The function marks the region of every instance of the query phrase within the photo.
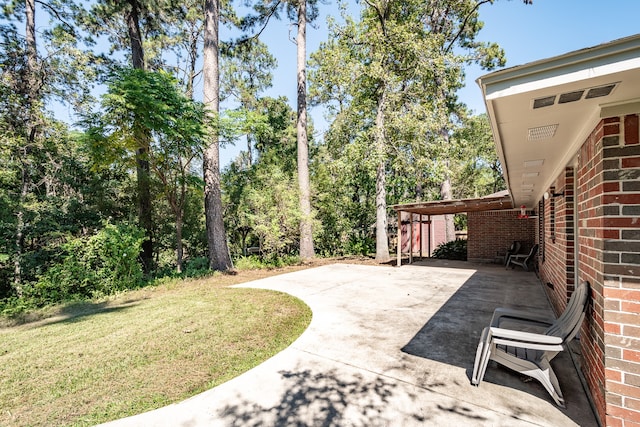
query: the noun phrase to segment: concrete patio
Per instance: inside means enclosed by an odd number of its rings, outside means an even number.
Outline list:
[[[491,363],[480,387],[471,386],[469,381],[480,331],[489,323],[494,307],[502,306],[551,311],[535,274],[496,266],[446,261],[427,260],[412,265],[393,267],[335,264],[264,279],[243,286],[276,290],[295,295],[311,307],[313,314],[311,325],[291,346],[259,366],[224,384],[185,401],[143,414],[109,423],[113,426],[397,426],[428,425],[449,426],[470,425],[505,426],[597,426],[596,421],[570,356],[565,352],[557,356],[553,361],[567,404],[565,409],[557,407],[541,385]]]

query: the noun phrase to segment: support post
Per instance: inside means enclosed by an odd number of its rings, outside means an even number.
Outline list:
[[[397,211],[398,217],[397,239],[397,266],[400,267],[401,265],[401,256],[402,234],[402,211]]]
[[[429,230],[428,237],[428,255],[430,259],[431,257],[432,251],[431,247],[432,235],[432,226],[431,215],[428,215],[428,221],[429,225],[428,230]]]
[[[414,214],[410,211],[410,215],[409,228],[410,226],[409,235],[409,264],[413,264],[413,246],[412,248],[413,242],[413,218]]]
[[[419,216],[419,224],[420,222],[419,229],[419,233],[420,231],[419,238],[419,253],[420,259],[422,262],[423,256],[423,216],[421,213]]]

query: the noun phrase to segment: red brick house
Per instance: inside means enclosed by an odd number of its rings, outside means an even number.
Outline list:
[[[525,206],[535,217],[523,221],[533,224],[534,237],[540,248],[537,268],[556,312],[562,311],[577,282],[588,280],[592,286],[593,303],[581,333],[582,369],[595,407],[602,424],[610,426],[640,426],[640,34],[594,47],[491,73],[478,79],[484,98],[513,206]]]

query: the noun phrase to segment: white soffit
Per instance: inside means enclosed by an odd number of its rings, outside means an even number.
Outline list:
[[[612,42],[519,66],[493,72],[476,80],[483,94],[505,180],[514,204],[531,206],[575,158],[576,152],[601,118],[640,112],[640,34]]]

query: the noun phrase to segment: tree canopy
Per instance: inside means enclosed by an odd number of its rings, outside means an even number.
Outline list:
[[[388,205],[402,202],[483,196],[505,188],[486,116],[473,116],[457,97],[468,63],[490,68],[504,64],[504,53],[495,43],[479,42],[477,36],[482,26],[478,11],[492,0],[362,1],[358,15],[343,14],[329,20],[327,40],[306,59],[306,23],[314,23],[324,3],[313,1],[259,1],[243,7],[224,1],[133,0],[82,2],[70,0],[45,1],[4,1],[0,25],[0,310],[7,312],[73,298],[91,298],[168,275],[204,274],[211,269],[226,270],[245,257],[273,264],[321,256],[360,254],[386,261],[394,243],[395,219]],[[296,72],[297,99],[264,95],[276,79],[274,57],[260,35],[271,18],[287,20],[297,29]],[[307,116],[307,105],[326,109],[329,129],[319,136]],[[219,164],[220,144],[239,144],[240,154],[230,165]],[[66,123],[52,113],[61,106],[81,121]],[[220,39],[220,24],[231,28],[228,39]]]

